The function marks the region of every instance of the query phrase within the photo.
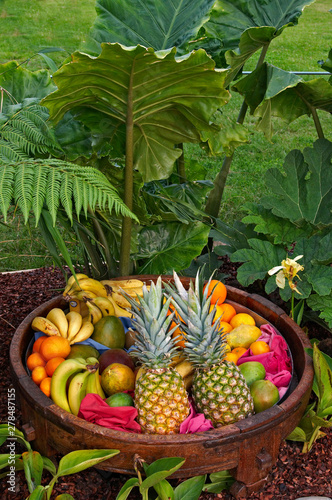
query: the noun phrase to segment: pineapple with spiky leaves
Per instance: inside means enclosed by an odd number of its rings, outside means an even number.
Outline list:
[[[185,289],[176,273],[174,271],[174,279],[175,287],[165,283],[166,289],[173,299],[173,304],[183,321],[180,326],[184,330],[185,340],[184,354],[196,368],[192,388],[192,394],[197,410],[204,413],[206,417],[210,419],[214,426],[218,427],[232,423],[245,418],[253,414],[253,402],[250,391],[240,370],[234,363],[224,360],[226,352],[226,334],[221,331],[218,320],[213,323],[216,307],[210,312],[211,295],[207,296],[211,278],[203,292],[203,276],[199,271],[196,276],[195,283],[191,282],[188,290]]]
[[[135,391],[135,403],[138,413],[138,421],[144,433],[155,434],[169,434],[178,433],[181,424],[189,414],[190,408],[188,397],[182,377],[170,366],[174,357],[179,354],[171,335],[177,327],[171,328],[174,313],[167,315],[171,298],[166,300],[163,292],[161,278],[159,277],[156,284],[152,283],[149,291],[144,284],[143,289],[143,297],[137,296],[138,302],[130,297],[126,296],[131,305],[132,319],[135,330],[135,342],[134,347],[130,354],[140,361],[144,369],[143,373],[136,382]]]

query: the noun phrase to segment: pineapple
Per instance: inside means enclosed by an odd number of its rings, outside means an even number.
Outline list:
[[[222,359],[226,353],[226,334],[220,331],[219,320],[212,324],[215,313],[215,308],[209,313],[211,298],[207,297],[208,286],[203,290],[203,281],[202,274],[196,273],[195,285],[191,282],[188,292],[183,286],[177,274],[174,272],[175,287],[165,283],[165,288],[172,297],[174,306],[184,323],[180,325],[186,337],[186,343],[184,349],[184,354],[195,367],[195,371],[192,388],[192,394],[197,410],[204,413],[211,421],[214,426],[218,427],[232,423],[245,418],[253,414],[253,402],[250,391],[240,370],[234,363]]]
[[[143,289],[143,297],[137,296],[138,302],[130,297],[126,296],[131,305],[132,319],[136,338],[134,348],[130,354],[136,358],[142,363],[143,373],[136,381],[135,392],[135,403],[138,413],[138,421],[141,426],[143,433],[156,434],[171,434],[178,433],[181,424],[189,414],[190,408],[188,397],[182,377],[171,365],[174,357],[178,356],[178,351],[172,338],[172,333],[178,327],[170,328],[174,314],[167,316],[171,298],[165,302],[161,279],[159,276],[156,285],[152,283],[149,291],[144,284]]]

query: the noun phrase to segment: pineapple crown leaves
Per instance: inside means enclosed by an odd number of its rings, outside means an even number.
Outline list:
[[[130,354],[140,359],[146,367],[157,368],[166,368],[178,353],[172,334],[177,328],[177,324],[171,328],[171,324],[175,315],[175,311],[168,315],[171,298],[168,298],[165,302],[165,296],[162,289],[162,282],[160,276],[155,285],[152,281],[149,291],[143,284],[143,297],[137,295],[138,302],[128,295],[123,290],[122,292],[130,304],[133,317],[133,325],[136,330],[136,335],[135,344]]]
[[[191,282],[187,291],[174,270],[174,285],[164,284],[167,291],[170,295],[175,308],[182,319],[180,327],[186,335],[186,344],[184,349],[184,353],[193,364],[198,367],[207,367],[221,362],[225,353],[226,335],[220,328],[220,317],[213,323],[216,311],[216,306],[210,311],[212,293],[208,298],[209,286],[213,276],[210,277],[205,288],[202,274],[199,270],[195,279],[195,283]]]
[[[95,168],[74,164],[64,161],[51,158],[47,159],[29,159],[15,163],[4,162],[0,168],[0,210],[3,214],[5,222],[9,206],[13,201],[22,212],[26,223],[32,210],[35,216],[37,226],[42,210],[46,205],[54,224],[61,204],[71,222],[73,221],[73,202],[78,219],[82,210],[87,217],[88,207],[95,211],[96,206],[103,210],[109,209],[110,214],[113,210],[118,214],[136,219],[135,215],[127,208],[115,189],[104,174]]]

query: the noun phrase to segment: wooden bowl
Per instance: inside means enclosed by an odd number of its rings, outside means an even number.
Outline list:
[[[239,422],[202,433],[161,436],[157,435],[135,434],[112,430],[87,422],[61,409],[42,393],[27,373],[24,362],[26,350],[32,337],[31,322],[36,315],[45,316],[54,307],[66,308],[66,304],[61,295],[41,305],[28,315],[15,332],[10,348],[10,363],[13,380],[21,406],[23,421],[23,430],[32,447],[46,456],[52,456],[57,452],[64,454],[74,450],[87,448],[119,449],[120,453],[111,459],[102,463],[98,467],[104,470],[132,475],[136,475],[134,467],[134,456],[138,455],[149,463],[164,457],[184,457],[185,463],[172,477],[185,478],[228,469],[236,480],[231,489],[232,494],[236,497],[241,497],[258,490],[263,486],[272,467],[276,463],[281,443],[298,424],[305,410],[310,396],[314,374],[312,359],[305,353],[305,347],[310,347],[310,343],[301,328],[280,308],[264,298],[228,286],[227,302],[231,303],[238,312],[247,312],[254,317],[258,326],[268,322],[280,332],[287,342],[293,361],[293,379],[285,398],[271,408]],[[145,275],[136,277],[148,283],[151,280],[156,281],[156,276]],[[181,278],[186,287],[189,283],[189,278]],[[171,281],[172,277],[163,275],[163,280]]]

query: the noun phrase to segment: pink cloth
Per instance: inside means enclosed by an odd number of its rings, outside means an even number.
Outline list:
[[[260,329],[262,333],[258,340],[264,341],[270,346],[271,351],[267,353],[257,355],[253,355],[249,348],[239,359],[237,364],[238,366],[249,361],[257,361],[263,364],[266,371],[266,375],[265,379],[269,380],[276,385],[279,391],[280,398],[285,394],[292,377],[292,367],[291,360],[288,354],[288,347],[286,342],[282,336],[278,334],[274,328],[270,325],[262,325]]]
[[[131,406],[115,407],[110,407],[98,394],[89,394],[84,397],[81,403],[78,416],[92,423],[112,429],[122,431],[133,433],[141,433],[141,426],[134,420],[137,416],[137,409]]]
[[[204,413],[197,414],[193,406],[191,398],[189,398],[190,406],[190,413],[188,417],[181,423],[179,434],[183,434],[201,432],[207,431],[214,428],[210,420],[205,418]]]

